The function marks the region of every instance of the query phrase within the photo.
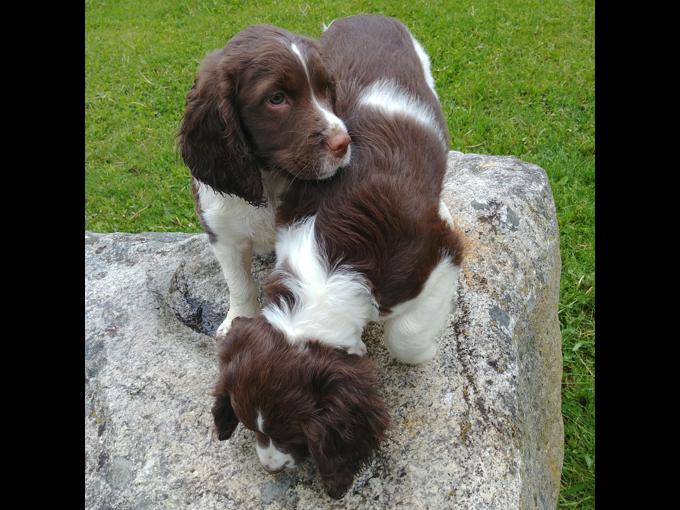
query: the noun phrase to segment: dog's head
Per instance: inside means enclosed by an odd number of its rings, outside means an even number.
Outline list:
[[[313,457],[319,469],[324,490],[333,498],[341,498],[352,484],[355,475],[379,444],[389,423],[388,410],[375,389],[376,380],[370,360],[313,342],[301,346],[289,344],[281,333],[272,328],[261,316],[255,319],[235,318],[228,334],[220,340],[220,376],[215,389],[215,403],[212,411],[219,440],[230,438],[239,421],[256,434],[256,450],[263,467],[270,472],[277,472],[286,467],[294,467],[309,455]]]
[[[197,77],[186,99],[186,106],[178,137],[181,156],[195,177],[219,192],[237,195],[256,205],[263,202],[263,190],[260,170],[277,169],[302,180],[330,178],[340,167],[348,165],[350,157],[349,138],[345,125],[333,112],[334,94],[333,83],[320,56],[317,42],[272,26],[257,25],[245,29],[232,38],[224,48],[208,55],[200,66]]]

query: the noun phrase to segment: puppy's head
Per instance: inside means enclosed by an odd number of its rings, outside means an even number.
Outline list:
[[[215,389],[214,419],[219,439],[224,440],[230,437],[239,421],[256,434],[256,450],[263,467],[270,472],[277,472],[286,467],[294,467],[310,454],[318,466],[324,490],[333,498],[341,498],[352,484],[355,475],[379,444],[389,423],[389,415],[385,405],[375,391],[375,377],[370,360],[313,342],[303,347],[290,344],[262,318],[252,319],[235,318],[228,335],[220,343],[220,376]]]
[[[333,112],[333,83],[320,56],[317,42],[272,26],[258,25],[242,30],[222,49],[208,55],[200,67],[192,89],[187,94],[185,111],[180,128],[178,142],[183,159],[195,177],[220,192],[238,195],[254,205],[264,201],[260,169],[277,169],[299,179],[323,179],[331,177],[339,168],[348,164],[350,156],[349,139],[345,125]]]

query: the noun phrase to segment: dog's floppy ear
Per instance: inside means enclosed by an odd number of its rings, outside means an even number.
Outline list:
[[[215,400],[212,409],[215,427],[219,440],[225,440],[229,438],[237,427],[239,420],[232,406],[230,392],[232,384],[232,376],[230,364],[220,362],[220,374],[213,393]]]
[[[235,375],[238,369],[238,356],[233,355],[239,348],[235,343],[243,334],[243,329],[253,320],[238,317],[233,320],[230,329],[226,336],[217,339],[219,366],[219,377],[213,392],[215,400],[212,410],[216,432],[219,440],[226,440],[231,436],[238,424],[239,420],[231,404],[231,396]]]
[[[234,81],[237,71],[229,61],[236,58],[227,56],[224,50],[219,50],[208,55],[202,63],[195,81],[186,98],[186,107],[179,131],[178,142],[182,158],[194,177],[219,192],[238,196],[254,205],[260,205],[263,201],[263,190],[261,176],[234,105]]]
[[[229,395],[218,395],[215,400],[212,410],[215,426],[219,441],[229,439],[236,428],[239,421],[232,408]]]
[[[390,420],[388,411],[384,403],[375,390],[375,378],[372,366],[368,359],[347,355],[348,360],[340,363],[332,363],[320,371],[314,383],[318,392],[317,411],[303,425],[310,453],[315,460],[319,470],[323,487],[329,496],[335,499],[341,498],[351,486],[355,475],[363,466],[383,438]]]

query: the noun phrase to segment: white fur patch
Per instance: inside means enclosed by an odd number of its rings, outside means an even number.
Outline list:
[[[295,467],[296,464],[292,456],[277,449],[270,437],[268,439],[268,444],[265,448],[256,441],[256,452],[261,463],[268,471],[277,471],[285,467]],[[267,435],[264,431],[263,420],[261,413],[258,410],[257,419],[257,428],[261,433]]]
[[[394,80],[383,79],[374,82],[362,91],[359,101],[359,105],[376,109],[386,115],[395,116],[399,115],[411,119],[432,130],[436,133],[444,145],[448,144],[437,124],[436,119],[430,107],[420,101],[414,96],[400,88]]]
[[[429,276],[420,294],[414,298],[393,308],[389,316],[383,318],[385,322],[385,340],[388,350],[393,357],[405,363],[416,364],[426,362],[433,358],[436,353],[436,340],[444,329],[449,314],[452,310],[452,299],[456,292],[458,283],[459,266],[454,265],[450,257],[446,256],[435,267]]]
[[[447,206],[444,202],[445,201],[440,201],[439,212],[439,216],[445,221],[446,221],[449,226],[453,227],[454,224],[452,216]]]
[[[283,332],[290,343],[299,343],[313,339],[330,346],[345,349],[349,352],[363,355],[366,349],[361,339],[362,328],[370,321],[377,319],[377,310],[367,282],[362,275],[346,267],[330,268],[323,253],[323,249],[317,245],[314,228],[315,220],[313,216],[291,226],[280,229],[276,246],[277,262],[276,271],[283,275],[285,284],[295,296],[295,304],[291,310],[287,304],[269,304],[263,311],[263,315],[274,327]],[[290,273],[283,271],[283,265],[288,267]]]
[[[291,455],[278,450],[270,439],[267,447],[263,447],[256,441],[256,450],[260,463],[269,471],[277,471],[287,467],[295,467],[295,463],[294,459]]]
[[[308,77],[306,63],[298,47],[295,43],[291,43],[291,49],[296,56],[298,57],[302,64],[307,75]]]
[[[238,196],[218,193],[214,189],[197,180],[198,198],[204,220],[208,226],[216,235],[220,243],[239,244],[247,241],[252,243],[255,251],[269,251],[273,249],[276,237],[276,230],[274,226],[275,211],[278,206],[278,196],[287,187],[287,181],[283,178],[272,176],[272,171],[262,175],[267,199],[267,207],[254,207]]]
[[[268,200],[266,207],[254,207],[236,195],[225,195],[217,192],[209,186],[196,180],[197,194],[203,220],[209,229],[216,235],[216,239],[210,245],[220,265],[229,289],[229,308],[227,316],[218,329],[216,336],[224,336],[229,331],[232,320],[237,316],[254,317],[260,309],[257,297],[257,288],[251,273],[251,260],[253,251],[260,252],[271,251],[274,246],[276,235],[274,224],[275,209],[278,204],[277,197],[286,182],[279,178],[272,178],[270,173],[263,176],[263,183]]]
[[[435,83],[431,71],[431,66],[429,57],[420,43],[411,35],[412,43],[413,41],[414,48],[421,62],[425,79],[428,85],[437,98],[438,98],[435,88]]]

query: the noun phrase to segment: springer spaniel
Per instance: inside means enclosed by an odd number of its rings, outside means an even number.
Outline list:
[[[196,80],[187,95],[185,112],[181,123],[178,140],[182,158],[193,174],[192,187],[196,210],[229,287],[230,303],[227,317],[217,330],[217,337],[226,334],[234,316],[254,317],[259,311],[256,285],[251,275],[252,251],[272,251],[275,238],[274,217],[280,194],[291,180],[328,179],[340,168],[347,165],[351,156],[350,140],[344,123],[333,112],[333,84],[320,56],[317,41],[272,26],[258,25],[244,29],[233,37],[224,48],[208,55],[200,66]]]
[[[257,318],[237,318],[228,334],[219,341],[220,374],[215,389],[214,417],[219,439],[229,438],[239,421],[256,433],[256,449],[263,467],[271,472],[294,466],[311,453],[318,466],[323,486],[330,497],[339,498],[349,489],[356,473],[383,439],[390,418],[387,408],[375,390],[375,376],[360,335],[368,321],[384,321],[386,346],[395,359],[412,364],[428,361],[436,354],[436,338],[441,334],[452,307],[463,250],[463,238],[454,230],[451,215],[440,199],[448,154],[448,132],[434,87],[427,55],[405,26],[394,19],[382,16],[357,16],[334,21],[321,38],[321,55],[336,83],[335,111],[345,121],[352,139],[352,162],[330,179],[292,183],[281,198],[277,213],[276,267],[264,285],[268,303]]]

